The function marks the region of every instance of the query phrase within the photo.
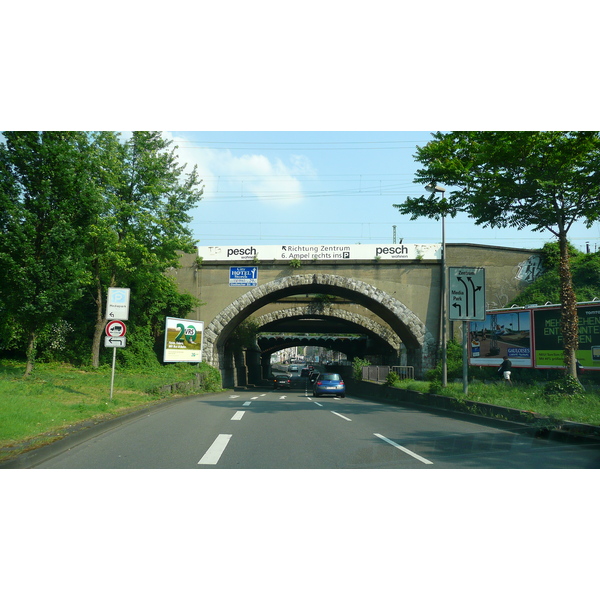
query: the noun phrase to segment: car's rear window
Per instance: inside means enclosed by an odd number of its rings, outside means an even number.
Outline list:
[[[323,373],[320,377],[320,379],[330,380],[337,381],[341,380],[341,378],[339,374],[335,373]]]

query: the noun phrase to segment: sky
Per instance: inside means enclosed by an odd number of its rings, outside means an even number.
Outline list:
[[[426,193],[420,184],[413,184],[414,175],[420,164],[413,159],[417,146],[424,146],[433,137],[431,131],[182,131],[167,131],[162,134],[177,145],[180,162],[197,166],[204,185],[203,200],[190,212],[192,232],[200,245],[364,244],[393,243],[395,237],[397,243],[441,243],[441,221],[423,218],[412,221],[392,205],[404,203],[408,196],[418,196]],[[534,232],[530,229],[497,229],[479,227],[465,214],[446,219],[446,242],[482,244],[522,248],[537,248],[556,238],[549,232]],[[575,224],[570,231],[570,240],[576,248],[585,251],[588,242],[593,252],[600,243],[600,222],[588,229],[582,224]]]

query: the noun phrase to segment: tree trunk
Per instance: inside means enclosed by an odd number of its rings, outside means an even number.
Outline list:
[[[577,311],[576,298],[572,282],[572,275],[570,265],[568,244],[566,233],[559,235],[560,259],[559,271],[560,281],[561,319],[561,330],[564,347],[564,360],[566,368],[566,375],[570,375],[577,380],[576,359],[576,353],[578,346],[578,316]]]
[[[35,362],[36,349],[36,345],[37,335],[33,330],[29,335],[29,339],[26,354],[27,359],[25,372],[23,377],[28,377],[33,370]]]

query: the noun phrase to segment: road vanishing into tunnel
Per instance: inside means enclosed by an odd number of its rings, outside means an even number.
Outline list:
[[[392,406],[350,397],[312,397],[312,393],[304,386],[288,390],[254,389],[188,397],[94,434],[93,430],[59,454],[40,463],[34,468],[57,469],[485,469],[600,468],[600,449],[598,445],[581,445],[541,439],[502,428],[404,407]]]

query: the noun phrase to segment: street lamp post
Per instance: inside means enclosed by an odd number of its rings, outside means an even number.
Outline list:
[[[447,317],[446,313],[447,309],[447,288],[446,265],[445,223],[445,208],[444,206],[441,213],[442,227],[442,248],[441,279],[441,336],[442,364],[442,387],[447,387]],[[425,190],[433,194],[440,192],[442,195],[442,206],[444,203],[444,198],[445,188],[433,182],[425,186]]]

